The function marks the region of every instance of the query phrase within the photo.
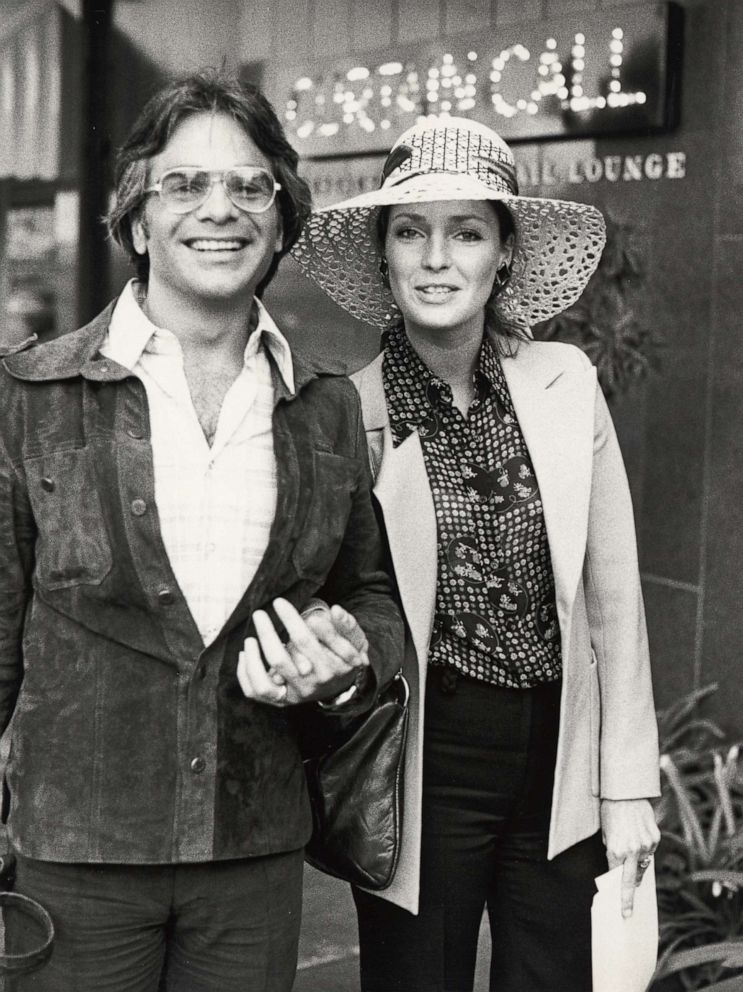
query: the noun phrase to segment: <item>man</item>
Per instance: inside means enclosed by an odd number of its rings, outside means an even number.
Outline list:
[[[0,396],[0,718],[14,723],[5,797],[9,837],[17,856],[16,890],[36,898],[51,912],[58,936],[51,963],[16,988],[58,992],[141,992],[161,988],[183,992],[287,992],[293,985],[301,904],[302,850],[312,826],[298,744],[299,730],[317,711],[361,712],[401,664],[401,620],[392,600],[369,490],[366,446],[354,387],[343,377],[326,374],[295,356],[258,298],[309,214],[309,195],[275,114],[261,93],[214,74],[200,74],[168,86],[147,105],[119,155],[110,230],[135,261],[138,277],[94,322],[75,332],[5,357]],[[11,948],[22,937],[11,927]]]

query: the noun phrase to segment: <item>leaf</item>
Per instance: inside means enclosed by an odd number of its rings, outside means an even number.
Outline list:
[[[695,916],[700,919],[705,918],[709,921],[714,921],[716,916],[715,910],[703,899],[695,892],[690,889],[684,889],[680,894],[682,900],[687,904],[695,908]]]
[[[709,695],[718,690],[718,683],[711,683],[687,694],[671,704],[665,709],[658,712],[658,722],[661,727],[665,725],[673,729],[697,709],[698,705]],[[717,728],[721,737],[723,732]]]
[[[714,810],[707,840],[708,846],[708,858],[711,862],[717,852],[721,825],[723,820],[723,810],[719,807]]]
[[[714,943],[691,949],[676,952],[667,959],[662,977],[675,972],[710,962],[722,962],[725,967],[743,967],[743,940],[741,941],[726,941]]]
[[[743,871],[732,871],[716,869],[710,869],[692,872],[689,876],[690,881],[697,882],[717,881],[731,889],[743,888]]]
[[[740,992],[743,988],[743,976],[739,975],[738,976],[726,979],[720,982],[717,982],[712,985],[704,986],[700,992]]]
[[[685,737],[696,734],[702,739],[707,736],[718,741],[723,739],[725,735],[723,731],[715,724],[711,721],[706,719],[690,719],[685,723],[671,731],[666,730],[663,750],[672,752],[674,743],[681,740]]]
[[[707,859],[707,847],[700,823],[689,794],[679,773],[672,759],[667,755],[662,755],[661,760],[661,767],[675,793],[681,818],[684,835],[690,848],[696,848],[696,852],[705,860]]]
[[[733,748],[728,755],[728,763],[723,763],[722,756],[716,751],[714,755],[714,778],[719,796],[721,817],[724,821],[728,837],[735,836],[735,817],[729,789],[728,780],[730,772],[728,765]],[[737,761],[737,751],[735,754],[734,765]]]

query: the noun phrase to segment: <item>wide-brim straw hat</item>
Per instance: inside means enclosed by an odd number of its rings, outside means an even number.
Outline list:
[[[514,217],[515,245],[510,280],[495,298],[495,309],[506,322],[526,329],[566,309],[579,297],[598,264],[605,241],[605,223],[600,211],[591,205],[555,199],[519,196],[513,154],[506,144],[492,129],[471,120],[451,117],[425,120],[403,133],[393,147],[383,168],[381,188],[314,212],[292,252],[302,268],[335,302],[362,321],[385,329],[400,313],[381,275],[377,220],[381,206],[448,200],[500,200]]]

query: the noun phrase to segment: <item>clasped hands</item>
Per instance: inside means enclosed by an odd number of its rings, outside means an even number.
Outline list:
[[[607,854],[608,865],[611,870],[622,865],[621,897],[622,915],[627,918],[632,914],[635,889],[640,883],[660,840],[660,834],[651,803],[646,799],[635,799],[619,800],[601,799],[601,822],[602,834]]]
[[[285,599],[277,598],[272,605],[288,636],[286,643],[282,642],[268,613],[259,609],[253,615],[256,636],[247,638],[238,659],[237,678],[245,696],[265,704],[281,707],[305,702],[331,700],[350,686],[361,671],[369,667],[367,638],[354,617],[339,605],[313,611],[304,617]]]

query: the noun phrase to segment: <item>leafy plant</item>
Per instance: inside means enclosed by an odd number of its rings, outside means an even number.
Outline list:
[[[709,992],[739,992],[743,987],[743,771],[738,744],[726,742],[724,733],[715,723],[699,716],[698,704],[717,688],[712,685],[689,695],[658,715],[662,749],[663,794],[657,811],[664,837],[658,852],[656,870],[660,926],[660,956],[656,977],[664,988],[673,987],[680,990],[705,989]],[[669,976],[676,984],[669,986]]]
[[[638,312],[641,297],[638,293],[644,282],[644,267],[634,244],[634,234],[630,225],[618,222],[609,217],[607,221],[607,241],[600,263],[581,297],[572,307],[538,326],[535,335],[544,340],[554,339],[576,344],[587,353],[596,367],[602,388],[607,397],[623,393],[635,382],[640,380],[659,367],[662,343],[651,326],[644,322]]]

